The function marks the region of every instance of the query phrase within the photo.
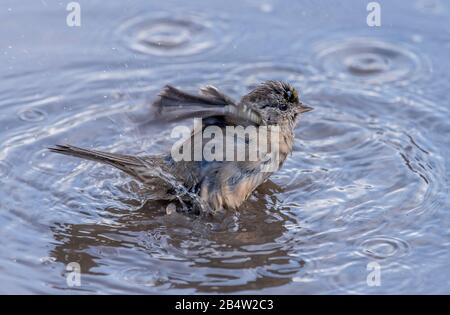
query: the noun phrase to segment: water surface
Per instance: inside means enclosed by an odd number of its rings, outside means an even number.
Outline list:
[[[64,1],[15,1],[6,0],[0,11],[0,63],[0,293],[83,293],[270,293],[275,294],[374,293],[450,293],[450,230],[448,186],[450,149],[449,100],[450,5],[443,1],[381,1],[382,27],[366,26],[366,2],[248,0],[233,4],[216,1],[134,1],[125,5],[122,1],[81,1],[82,27],[67,27]],[[170,149],[170,128],[142,123],[151,116],[150,103],[166,83],[193,91],[206,84],[214,84],[237,99],[259,82],[270,79],[286,80],[299,88],[302,99],[316,107],[298,125],[294,152],[281,171],[259,189],[239,211],[219,218],[201,218],[179,214],[166,215],[165,204],[146,200],[145,189],[125,175],[106,166],[49,153],[45,148],[59,142],[130,154],[154,154]],[[81,287],[68,287],[66,265],[72,262],[81,264]],[[381,267],[381,285],[367,285],[368,265],[375,262]]]

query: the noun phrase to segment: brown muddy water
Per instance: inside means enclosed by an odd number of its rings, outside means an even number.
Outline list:
[[[316,294],[333,293],[450,293],[450,200],[448,193],[450,144],[449,103],[450,4],[439,0],[381,1],[381,27],[369,27],[366,22],[366,1],[143,1],[81,1],[81,27],[66,26],[66,1],[5,1],[0,10],[0,292],[68,294],[159,293],[167,294],[226,293]],[[179,214],[167,215],[162,204],[145,200],[146,192],[139,184],[110,167],[49,153],[45,148],[58,143],[68,143],[84,147],[131,154],[161,153],[171,148],[170,128],[141,123],[150,115],[149,105],[161,87],[168,83],[192,91],[211,83],[237,98],[257,83],[268,79],[282,79],[298,87],[303,100],[316,108],[299,122],[294,152],[283,168],[252,196],[239,211],[215,220]],[[69,286],[67,264],[75,262],[81,266],[81,286]],[[376,266],[380,268],[379,286],[366,280]]]

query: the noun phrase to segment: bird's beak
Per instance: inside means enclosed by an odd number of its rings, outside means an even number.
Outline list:
[[[298,107],[298,112],[301,113],[305,113],[313,110],[313,107],[307,105],[302,103],[300,103],[300,105]]]

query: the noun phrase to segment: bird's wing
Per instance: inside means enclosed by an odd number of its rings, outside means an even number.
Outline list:
[[[260,114],[252,108],[247,106],[238,104],[232,99],[212,86],[205,86],[200,91],[200,95],[193,95],[180,90],[172,86],[168,85],[160,92],[158,100],[153,103],[153,107],[156,109],[155,118],[161,121],[176,121],[191,118],[202,118],[211,122],[232,125],[259,125],[264,123]],[[211,124],[206,121],[206,125]]]
[[[231,98],[219,90],[215,87],[211,85],[207,85],[207,86],[200,88],[200,94],[204,96],[209,98],[217,104],[219,104],[228,105],[228,104],[236,106],[236,102]]]

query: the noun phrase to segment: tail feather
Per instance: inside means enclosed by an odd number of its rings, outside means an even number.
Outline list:
[[[103,151],[85,149],[70,145],[57,145],[54,147],[50,147],[49,150],[56,153],[77,157],[107,164],[119,169],[136,178],[142,181],[143,180],[142,176],[146,169],[152,165],[152,161],[138,157],[127,155],[103,152]]]
[[[172,200],[179,195],[186,195],[186,188],[180,189],[180,183],[176,176],[172,175],[173,171],[167,163],[166,165],[164,156],[149,156],[141,157],[111,153],[95,150],[85,149],[70,145],[56,145],[53,147],[47,148],[52,152],[77,157],[85,159],[110,165],[132,176],[151,189],[155,199],[168,200]]]

